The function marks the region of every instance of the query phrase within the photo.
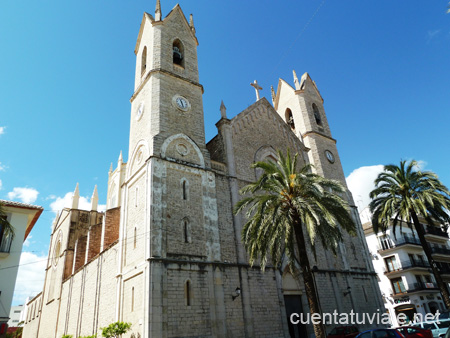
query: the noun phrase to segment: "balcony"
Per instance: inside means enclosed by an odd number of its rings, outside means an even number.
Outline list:
[[[419,239],[413,237],[411,236],[405,235],[401,237],[399,237],[396,239],[385,240],[381,242],[379,247],[377,251],[380,253],[397,248],[398,247],[408,245],[421,246]]]
[[[444,248],[439,247],[435,246],[432,246],[431,249],[431,251],[433,255],[437,255],[450,256],[450,249],[446,247]]]
[[[388,276],[391,275],[398,273],[396,272],[401,272],[410,269],[426,269],[430,268],[430,266],[428,262],[420,261],[404,261],[400,263],[400,266],[394,269],[389,269],[385,267],[384,270],[384,274]]]
[[[443,230],[440,227],[424,226],[425,234],[426,237],[428,235],[433,236],[437,236],[442,238],[449,239],[448,234]]]
[[[438,290],[437,284],[433,283],[426,283],[420,282],[422,283],[416,283],[408,284],[408,286],[406,290],[404,287],[399,290],[394,290],[393,294],[390,296],[403,296],[406,294],[410,294],[416,292],[423,291],[427,291]]]

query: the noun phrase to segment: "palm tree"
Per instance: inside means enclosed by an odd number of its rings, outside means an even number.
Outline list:
[[[252,167],[262,169],[262,174],[257,181],[248,185],[241,190],[240,194],[250,194],[235,205],[235,214],[244,211],[247,219],[242,231],[242,239],[252,265],[259,257],[262,270],[264,270],[269,254],[273,264],[278,265],[282,262],[285,253],[291,268],[298,262],[302,273],[311,314],[320,313],[320,309],[307,250],[307,246],[311,246],[314,254],[317,240],[321,242],[324,248],[331,249],[335,255],[338,243],[342,238],[341,227],[353,235],[356,231],[355,225],[350,215],[347,202],[336,193],[341,194],[345,193],[345,188],[337,181],[329,180],[311,172],[311,165],[307,165],[297,171],[297,153],[292,159],[288,151],[286,157],[278,150],[278,159],[276,163],[272,161],[254,163]],[[326,334],[322,323],[314,325],[315,336],[319,338],[325,338]]]
[[[438,269],[433,259],[431,249],[425,238],[425,231],[418,217],[425,219],[429,226],[435,226],[435,222],[447,228],[450,221],[450,216],[448,212],[450,205],[449,190],[441,183],[436,174],[429,171],[420,171],[416,161],[412,160],[408,163],[401,160],[400,166],[392,165],[386,165],[383,172],[379,174],[375,181],[375,188],[370,194],[372,200],[369,206],[372,213],[372,225],[375,233],[387,230],[392,222],[394,236],[395,238],[397,225],[401,228],[404,222],[410,227],[414,226],[439,288],[447,308],[450,308],[449,292],[441,277]]]
[[[7,217],[6,213],[2,204],[0,202],[0,244],[1,246],[2,239],[9,236],[11,237],[11,241],[14,237],[14,229],[7,219]]]

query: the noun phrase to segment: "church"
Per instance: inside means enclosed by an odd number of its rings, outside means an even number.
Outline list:
[[[79,194],[77,185],[70,208],[63,209],[54,221],[43,290],[27,304],[24,338],[60,338],[66,334],[76,337],[101,334],[101,329],[116,321],[131,322],[131,330],[122,337],[314,337],[311,324],[292,325],[288,319],[291,313],[310,313],[301,274],[291,272],[286,263],[280,266],[267,266],[263,273],[258,265],[250,266],[241,239],[241,230],[245,221],[242,215],[233,215],[233,207],[240,199],[239,190],[257,177],[252,162],[276,158],[276,149],[298,153],[300,165],[311,163],[319,175],[346,183],[337,148],[328,124],[321,95],[315,83],[307,73],[290,81],[279,80],[277,89],[272,91],[271,102],[259,96],[257,83],[253,83],[259,99],[230,120],[222,102],[217,124],[217,135],[206,144],[202,100],[203,88],[199,81],[197,54],[198,42],[192,16],[188,20],[178,4],[163,18],[159,0],[154,15],[144,13],[135,48],[136,62],[134,93],[131,98],[129,157],[127,162],[120,156],[116,167],[109,170],[106,212],[98,212],[98,193],[94,189],[91,210],[80,210],[78,206]],[[347,196],[357,228],[357,237],[345,234],[337,255],[319,248],[315,259],[311,257],[322,312],[384,313],[384,308],[357,211],[349,191]],[[328,332],[336,325],[327,325]]]

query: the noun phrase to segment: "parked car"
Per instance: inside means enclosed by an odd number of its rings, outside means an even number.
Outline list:
[[[396,329],[372,329],[363,332],[359,334],[356,338],[406,338]]]
[[[423,329],[419,327],[409,326],[405,326],[403,327],[395,328],[406,337],[404,338],[433,338],[432,331],[428,329]]]
[[[412,326],[419,327],[423,329],[430,330],[431,330],[433,337],[436,338],[444,337],[446,333],[450,326],[450,319],[446,319],[446,320],[433,321],[425,322],[413,323]]]
[[[328,334],[327,338],[352,338],[356,337],[359,333],[359,330],[354,326],[339,326],[341,327],[336,327]]]

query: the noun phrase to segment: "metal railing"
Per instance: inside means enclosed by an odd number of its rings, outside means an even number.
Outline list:
[[[430,264],[427,262],[423,261],[419,261],[413,260],[415,261],[401,261],[399,266],[396,268],[391,269],[386,267],[384,269],[384,274],[394,273],[395,272],[417,267],[420,268],[430,268]]]
[[[404,245],[408,244],[421,245],[419,239],[412,237],[413,236],[403,235],[405,236],[397,237],[397,239],[391,239],[382,241],[379,247],[378,248],[378,252],[380,252],[398,247]]]
[[[450,255],[450,249],[448,248],[444,248],[433,246],[432,245],[431,250],[433,254],[437,254]]]
[[[410,293],[423,290],[437,289],[437,285],[436,284],[431,282],[429,283],[418,282],[416,283],[408,284],[408,288],[407,289],[403,288],[399,290],[398,291],[394,289],[393,294],[396,295],[401,295],[406,293]]]
[[[427,234],[439,236],[444,237],[448,239],[448,235],[445,231],[438,227],[424,226],[425,234]]]

